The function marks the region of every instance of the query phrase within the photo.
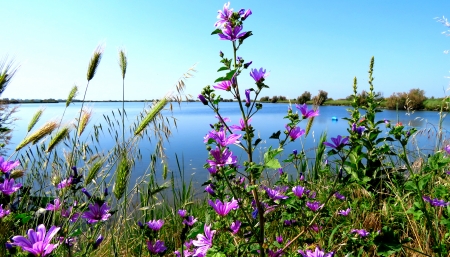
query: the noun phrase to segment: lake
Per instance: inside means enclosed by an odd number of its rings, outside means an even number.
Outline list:
[[[165,145],[170,170],[177,171],[175,159],[176,153],[183,162],[184,170],[188,177],[192,173],[194,181],[201,183],[208,178],[208,172],[202,168],[208,156],[202,137],[212,128],[208,125],[217,121],[211,109],[198,102],[183,102],[179,108],[177,103],[173,103],[173,115],[177,120],[177,128],[172,128],[173,135]],[[315,120],[309,135],[288,145],[285,154],[289,154],[295,149],[304,149],[308,156],[313,156],[315,148],[322,132],[327,131],[328,138],[347,134],[348,122],[341,118],[348,117],[347,107],[339,106],[320,106],[320,115]],[[397,119],[405,125],[412,126],[422,130],[409,147],[412,151],[420,145],[420,149],[431,149],[435,146],[437,126],[439,121],[439,112],[417,111],[413,113],[408,113],[404,111],[398,111],[385,110],[377,115],[377,120],[388,119],[395,125]],[[270,146],[278,146],[277,140],[269,139],[271,135],[279,130],[283,132],[286,121],[282,118],[286,115],[289,104],[280,104],[264,103],[262,109],[252,118],[252,125],[256,129],[256,133],[262,140],[256,152],[257,157],[261,157],[264,150]],[[35,129],[39,128],[44,122],[53,119],[59,121],[64,111],[65,103],[55,104],[22,104],[15,116],[21,119],[15,122],[11,148],[13,148],[25,137],[28,124],[35,112],[40,108],[46,108]],[[105,153],[115,145],[114,137],[105,132],[106,123],[104,118],[104,114],[115,120],[112,114],[114,110],[117,119],[119,119],[117,110],[122,108],[122,103],[118,102],[97,102],[84,104],[93,110],[91,121],[83,134],[84,138],[91,133],[93,124],[102,124],[105,134],[101,136],[101,143],[98,148]],[[153,143],[146,141],[141,141],[140,148],[143,159],[137,163],[131,179],[133,181],[140,177],[148,167],[150,155],[153,151]],[[144,108],[148,108],[149,103],[139,102],[126,102],[125,107],[127,115],[126,126],[130,127]],[[222,116],[230,118],[232,124],[238,124],[240,118],[237,103],[225,102],[220,105]],[[69,106],[65,114],[63,123],[78,118],[81,103],[74,103]],[[231,150],[241,159],[246,160],[243,152],[236,146],[231,146]],[[450,126],[450,120],[444,119],[443,128]],[[306,121],[299,124],[303,130],[306,125]],[[171,115],[169,111],[165,110],[164,115]],[[337,121],[332,120],[333,116],[338,117]],[[448,139],[448,131],[443,136]],[[64,151],[61,147],[57,151]],[[296,110],[295,105],[292,110]]]

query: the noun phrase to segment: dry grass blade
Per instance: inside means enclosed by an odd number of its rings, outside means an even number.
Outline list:
[[[121,69],[122,74],[122,78],[124,79],[126,74],[127,64],[127,59],[126,54],[124,50],[125,49],[120,49],[119,52],[119,65]]]
[[[83,132],[89,122],[92,115],[92,110],[88,110],[84,109],[83,108],[79,123],[77,133],[79,137]]]
[[[65,139],[69,134],[71,129],[69,126],[66,126],[64,127],[56,133],[56,135],[51,139],[46,151],[46,152],[50,152],[53,148]]]
[[[78,91],[78,87],[75,85],[74,85],[71,90],[67,98],[66,103],[66,107],[68,107],[76,95],[77,95]]]
[[[105,161],[104,157],[93,164],[89,171],[85,181],[85,186],[86,186],[95,178],[105,162]]]
[[[125,192],[128,182],[131,169],[131,165],[127,158],[127,157],[126,153],[123,153],[117,169],[116,172],[116,180],[113,188],[113,192],[116,197],[119,201],[122,197]]]
[[[42,115],[42,114],[44,110],[44,108],[43,110],[42,108],[38,110],[33,116],[28,126],[27,131],[28,132],[30,132],[39,120]]]
[[[56,129],[58,123],[55,121],[50,121],[46,123],[45,123],[42,127],[27,137],[17,146],[15,150],[17,151],[19,150],[28,144],[32,142],[34,144],[45,136],[53,132],[54,129]]]
[[[101,60],[104,49],[103,45],[99,45],[94,52],[89,63],[87,74],[87,80],[90,81],[94,76],[96,72],[98,66]]]
[[[153,121],[157,114],[159,114],[164,107],[167,103],[168,102],[166,97],[162,98],[162,99],[152,106],[151,110],[149,111],[145,117],[141,122],[137,128],[134,133],[134,135],[137,135],[141,133],[148,125],[151,121]]]

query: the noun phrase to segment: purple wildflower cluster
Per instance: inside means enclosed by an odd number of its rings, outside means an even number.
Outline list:
[[[314,251],[310,250],[309,249],[305,251],[301,250],[298,250],[298,253],[301,254],[302,257],[332,257],[334,256],[334,252],[330,252],[326,253],[318,247],[316,246],[315,250]]]
[[[422,198],[425,202],[429,202],[432,206],[439,207],[444,207],[450,205],[450,202],[445,202],[444,200],[435,198],[433,199],[432,200],[429,196],[425,196],[425,194]]]

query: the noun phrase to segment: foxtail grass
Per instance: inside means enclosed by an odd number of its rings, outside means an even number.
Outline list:
[[[92,114],[92,110],[83,109],[81,112],[80,120],[79,121],[78,128],[77,132],[78,136],[82,136],[81,135],[85,129],[91,118]]]
[[[75,85],[74,85],[69,93],[69,94],[66,100],[66,108],[67,108],[76,96],[78,93],[78,87]]]
[[[92,80],[97,70],[99,64],[101,60],[104,49],[103,45],[99,45],[94,52],[89,63],[88,69],[87,72],[87,79],[88,81]]]
[[[51,152],[54,148],[56,146],[64,140],[69,134],[71,130],[71,127],[69,126],[65,126],[57,132],[53,138],[51,139],[46,151],[47,152]]]
[[[30,121],[29,126],[28,124],[27,132],[30,132],[34,127],[41,117],[43,113],[44,109],[40,108],[42,109],[40,109],[35,113]]]
[[[95,177],[96,177],[103,166],[105,162],[105,160],[106,159],[102,158],[101,159],[95,162],[89,170],[88,174],[86,177],[85,182],[85,186],[89,185]]]
[[[121,155],[116,172],[116,178],[113,189],[113,192],[117,199],[120,200],[124,194],[128,183],[131,171],[131,164],[127,157],[127,154],[124,152],[122,152]]]
[[[166,97],[162,98],[162,99],[152,106],[151,110],[149,111],[145,117],[141,122],[137,128],[134,133],[134,135],[138,135],[139,134],[144,130],[146,129],[150,122],[154,121],[155,118],[161,111],[167,103],[168,102]]]
[[[57,126],[57,122],[53,121],[46,122],[43,126],[27,137],[19,143],[15,150],[17,151],[21,149],[30,143],[34,144],[45,136],[50,134],[54,131]]]
[[[14,76],[18,69],[18,66],[15,66],[13,61],[12,60],[8,61],[8,58],[3,58],[0,62],[0,95],[2,94]]]

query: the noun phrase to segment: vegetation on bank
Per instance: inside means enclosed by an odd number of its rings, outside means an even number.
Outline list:
[[[379,120],[377,115],[381,110],[381,95],[374,91],[373,78],[375,59],[371,59],[369,67],[369,91],[359,93],[356,77],[353,84],[353,93],[346,100],[350,102],[347,133],[330,138],[324,133],[318,139],[313,158],[308,157],[301,141],[310,134],[319,113],[316,106],[327,103],[327,94],[323,91],[316,97],[308,97],[316,104],[312,108],[303,103],[285,111],[286,126],[273,128],[275,132],[268,138],[261,138],[251,119],[265,106],[257,99],[271,81],[265,68],[255,68],[237,54],[240,47],[252,36],[252,32],[242,32],[244,22],[252,13],[250,9],[234,12],[227,3],[219,13],[213,34],[233,45],[233,52],[226,54],[220,51],[221,75],[212,87],[206,86],[197,97],[218,121],[205,127],[205,138],[198,138],[198,143],[206,146],[204,171],[211,175],[200,190],[194,190],[191,179],[184,176],[183,165],[177,157],[178,170],[169,170],[164,153],[164,144],[170,135],[176,120],[161,116],[161,111],[173,101],[180,101],[187,78],[191,77],[192,67],[178,80],[175,95],[166,95],[130,120],[136,121],[126,128],[124,120],[128,119],[124,106],[103,117],[107,125],[91,124],[91,111],[84,107],[86,93],[94,78],[103,54],[101,45],[95,50],[89,62],[80,113],[69,122],[63,123],[65,111],[79,91],[75,85],[70,92],[60,120],[40,121],[43,110],[38,110],[28,125],[28,133],[11,156],[0,159],[0,256],[177,256],[214,257],[237,256],[283,257],[382,256],[448,256],[450,251],[450,147],[447,134],[440,121],[434,131],[425,132],[386,120]],[[139,141],[153,141],[155,146],[144,175],[135,183],[129,178],[141,156]],[[428,152],[419,148],[409,151],[409,142],[420,133],[436,133],[427,135],[436,140],[435,148]],[[238,99],[234,103],[241,116],[240,121],[230,121],[220,110],[222,96]],[[128,59],[124,51],[119,49],[119,62],[124,92]],[[0,96],[5,81],[2,77],[11,78],[15,71],[7,64],[0,74]],[[263,140],[276,140],[279,147],[267,149],[258,147]],[[239,84],[240,78],[249,73],[255,83],[249,87]],[[110,149],[102,149],[102,134],[117,143]],[[232,153],[238,146],[245,151],[245,156],[237,157]],[[298,143],[299,148],[285,153],[285,145]],[[394,94],[401,100],[404,94]],[[407,99],[405,106],[413,106]],[[441,121],[445,117],[441,108]]]

